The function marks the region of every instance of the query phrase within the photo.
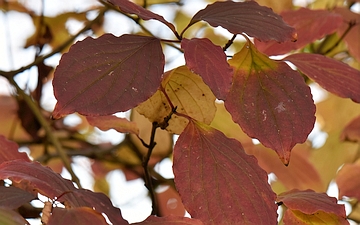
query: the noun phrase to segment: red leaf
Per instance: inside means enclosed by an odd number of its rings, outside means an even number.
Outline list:
[[[126,13],[135,14],[144,20],[148,20],[153,19],[157,20],[161,22],[167,26],[176,34],[176,30],[173,24],[166,21],[163,17],[148,10],[127,0],[106,0],[109,2],[119,7],[121,11],[125,12]]]
[[[305,83],[301,76],[284,62],[277,62],[270,59],[265,55],[259,52],[251,42],[248,42],[239,53],[238,53],[228,62],[236,69],[233,80],[233,84],[225,102],[225,106],[232,116],[234,121],[239,124],[245,133],[251,137],[259,140],[263,145],[276,151],[283,163],[287,165],[289,162],[291,149],[298,143],[306,141],[308,135],[312,130],[315,120],[315,107],[309,87]]]
[[[336,214],[345,218],[346,217],[344,205],[337,204],[337,199],[333,197],[329,197],[326,193],[317,193],[312,190],[308,190],[300,191],[296,189],[286,192],[282,193],[277,197],[276,202],[282,202],[288,209],[293,210],[297,210],[307,214],[313,214],[319,211],[323,211],[327,213],[332,213]]]
[[[226,59],[226,56],[224,52],[221,47],[214,45],[210,40],[206,39],[200,39],[194,38],[190,40],[184,38],[181,43],[181,46],[184,50],[184,54],[188,68],[201,76],[205,83],[208,84],[215,96],[219,99],[224,100],[230,88],[231,84],[232,76],[232,72],[233,72]]]
[[[359,142],[360,144],[360,116],[359,116],[355,118],[354,118],[351,122],[347,124],[340,136],[340,139],[343,141],[348,141]]]
[[[272,191],[267,181],[267,174],[257,164],[256,158],[245,153],[241,145],[237,140],[228,138],[222,133],[206,125],[191,120],[184,131],[179,137],[174,148],[174,164],[173,168],[175,176],[175,183],[186,208],[193,218],[199,219],[206,224],[277,224],[277,219],[276,206],[274,203],[275,195]]]
[[[12,210],[8,210],[10,209],[0,207],[0,224],[5,225],[20,225],[29,224],[20,214]]]
[[[40,164],[36,162],[27,162],[23,160],[12,160],[0,164],[0,179],[10,179],[13,183],[17,183],[19,188],[23,189],[31,193],[39,193],[53,199],[68,191],[76,190],[72,182],[63,178],[58,174],[57,174],[47,167],[45,167]]]
[[[178,216],[171,215],[164,217],[158,217],[152,216],[148,217],[145,221],[137,223],[134,223],[134,225],[203,225],[203,224],[200,220],[182,217]]]
[[[336,182],[338,186],[339,190],[339,198],[341,198],[345,196],[347,197],[360,199],[360,194],[359,190],[360,186],[360,182],[358,178],[360,171],[360,164],[358,160],[356,163],[350,164],[345,164],[339,171],[336,177]]]
[[[61,196],[58,200],[61,201],[64,199],[68,200],[72,207],[89,207],[95,209],[99,213],[103,213],[107,215],[108,219],[114,224],[119,225],[125,225],[130,224],[122,218],[121,212],[119,208],[113,206],[109,198],[105,194],[101,193],[96,193],[88,190],[82,189],[78,190],[74,190]],[[72,198],[68,198],[70,193]]]
[[[53,118],[58,118],[76,111],[82,114],[91,116],[108,115],[121,111],[125,111],[136,106],[150,97],[157,89],[160,83],[164,65],[164,58],[159,39],[151,37],[132,35],[124,35],[120,37],[116,37],[110,34],[106,34],[97,39],[89,37],[82,41],[78,42],[71,47],[69,53],[64,54],[55,72],[53,82],[55,96],[58,101],[53,113]]]
[[[357,59],[358,63],[360,60],[360,44],[359,40],[360,32],[360,14],[352,12],[350,9],[346,8],[335,8],[334,11],[335,12],[343,16],[344,20],[344,22],[340,28],[339,26],[338,32],[339,36],[342,36],[347,29],[349,28],[349,24],[350,22],[355,23],[355,24],[346,35],[345,34],[344,40],[347,44],[350,53],[353,57]]]
[[[287,53],[292,50],[302,48],[309,43],[322,38],[327,35],[333,33],[342,23],[342,17],[338,14],[330,12],[326,10],[312,10],[305,8],[301,8],[295,11],[291,10],[282,12],[281,15],[286,23],[295,28],[298,38],[296,42],[291,42],[279,43],[275,41],[271,41],[266,43],[255,40],[255,43],[258,49],[262,52],[269,55],[278,55]]]
[[[23,152],[21,154],[18,150],[18,145],[14,142],[7,140],[4,136],[0,135],[0,164],[3,162],[12,160],[21,159],[29,162],[31,161],[27,155],[27,154]]]
[[[287,60],[294,64],[299,70],[307,76],[312,79],[325,89],[341,97],[348,98],[352,99],[355,102],[360,103],[360,94],[359,90],[360,84],[360,71],[353,68],[346,64],[330,58],[328,58],[322,55],[305,53],[298,53],[286,57],[284,60]]]
[[[48,225],[63,225],[67,224],[86,225],[92,224],[101,225],[108,225],[104,218],[101,214],[90,208],[86,207],[83,207],[79,208],[72,208],[68,209],[60,208],[53,208],[52,213],[47,224]]]
[[[20,189],[13,186],[8,187],[2,186],[0,186],[0,207],[6,208],[9,209],[16,209],[26,203],[27,203],[36,198],[36,196]]]
[[[296,189],[280,194],[277,199],[277,203],[283,203],[287,208],[284,217],[284,224],[315,224],[319,220],[319,224],[349,224],[346,219],[345,206],[337,204],[337,199],[329,196],[324,193],[317,193],[311,190],[300,191]]]
[[[135,122],[130,121],[125,118],[121,118],[111,115],[110,116],[106,116],[90,117],[91,116],[86,117],[86,118],[90,125],[98,127],[101,130],[105,131],[110,129],[114,129],[119,132],[124,133],[130,133],[138,135],[139,134],[139,130]]]
[[[297,145],[292,149],[291,154],[291,162],[286,168],[278,159],[277,161],[278,157],[275,152],[270,149],[266,148],[262,145],[254,145],[245,149],[246,153],[254,155],[258,160],[260,167],[264,169],[268,173],[274,173],[279,181],[284,185],[287,190],[290,190],[295,188],[303,190],[309,188],[320,191],[324,190],[324,186],[323,182],[319,173],[316,169],[313,163],[310,162],[309,157],[312,150],[301,145]]]
[[[213,27],[221,26],[234,34],[239,34],[244,33],[263,41],[275,40],[279,42],[290,41],[288,40],[296,41],[296,36],[295,29],[286,24],[279,15],[275,14],[270,8],[258,5],[255,1],[237,2],[228,1],[224,2],[216,2],[208,6],[194,15],[188,27],[193,24],[201,20],[208,22]]]

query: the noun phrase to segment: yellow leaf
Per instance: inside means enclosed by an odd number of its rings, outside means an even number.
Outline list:
[[[161,84],[173,105],[177,107],[177,112],[187,115],[198,121],[208,124],[210,124],[214,117],[216,112],[215,99],[216,99],[209,87],[204,83],[200,76],[193,73],[185,66],[181,66],[167,73]],[[164,94],[158,91],[148,100],[141,104],[136,108],[138,112],[146,117],[153,122],[163,122],[164,118],[170,114],[171,108]],[[180,134],[188,123],[188,119],[173,114],[166,129],[167,130],[173,133]]]

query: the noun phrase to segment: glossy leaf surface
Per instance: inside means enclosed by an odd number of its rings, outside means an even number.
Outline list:
[[[106,222],[104,217],[99,213],[90,208],[86,207],[81,207],[77,208],[72,208],[68,209],[58,208],[53,208],[52,213],[47,224],[48,225],[62,225],[66,224],[87,225],[91,224],[102,225],[108,225],[108,223]]]
[[[16,209],[26,203],[27,203],[36,198],[36,195],[34,195],[21,189],[11,186],[10,187],[0,186],[0,207],[2,207],[10,209]]]
[[[106,34],[96,39],[89,37],[82,41],[78,42],[71,47],[69,52],[62,56],[60,63],[55,72],[53,83],[54,89],[54,94],[58,101],[52,115],[56,119],[74,112],[90,116],[109,115],[121,111],[125,111],[136,106],[141,102],[146,100],[156,91],[159,86],[163,71],[164,61],[164,57],[159,40],[155,38],[135,35],[124,35],[120,37],[116,37],[110,34]]]
[[[255,44],[260,51],[268,55],[279,55],[287,53],[292,50],[302,48],[306,45],[316,40],[323,38],[325,35],[333,33],[342,23],[342,17],[338,14],[330,12],[326,10],[312,10],[305,8],[301,8],[295,11],[291,10],[283,12],[280,14],[286,23],[295,28],[298,38],[296,42],[291,42],[279,43],[275,41],[270,41],[266,43],[255,40]]]
[[[177,106],[177,112],[187,115],[199,121],[210,124],[216,112],[215,101],[216,98],[210,89],[203,81],[199,75],[193,73],[185,66],[181,66],[167,73],[164,78],[161,84],[173,105],[174,107]],[[171,108],[167,99],[161,91],[159,91],[148,100],[137,107],[138,112],[151,120],[149,121],[163,122],[164,118],[170,114]],[[173,133],[180,134],[186,126],[189,121],[185,118],[174,115],[173,114],[166,129]]]
[[[30,160],[26,153],[22,152],[21,154],[18,150],[18,145],[14,142],[7,140],[4,136],[0,135],[0,164],[3,162],[18,159],[22,159],[26,161],[30,161]]]
[[[189,40],[184,38],[181,43],[181,46],[185,51],[184,55],[188,68],[201,76],[204,81],[211,89],[215,95],[219,99],[224,100],[229,90],[231,85],[232,75],[233,72],[226,59],[226,56],[224,52],[221,47],[214,45],[210,40],[206,39],[198,39],[194,38]]]
[[[330,197],[324,193],[317,193],[311,190],[300,191],[296,189],[290,191],[283,193],[278,196],[277,201],[283,203],[287,207],[287,211],[284,217],[284,223],[287,224],[314,224],[316,220],[318,224],[348,224],[346,218],[345,209],[344,205],[337,205],[337,199],[333,197]]]
[[[312,129],[315,121],[315,108],[310,90],[298,72],[294,71],[286,63],[273,61],[263,54],[258,51],[253,44],[249,42],[229,62],[235,69],[233,84],[225,102],[225,106],[232,116],[233,120],[240,125],[244,132],[251,137],[259,140],[263,145],[276,151],[283,163],[287,165],[290,159],[290,153],[295,144],[304,142]]]
[[[189,26],[199,21],[203,20],[209,23],[210,25],[215,27],[220,26],[226,29],[233,34],[238,34],[245,33],[250,36],[263,41],[275,40],[279,42],[290,41],[296,41],[296,36],[295,29],[286,24],[279,15],[275,14],[271,9],[260,5],[254,1],[238,2],[226,1],[224,2],[216,2],[210,5],[196,13],[190,22]]]
[[[203,225],[203,224],[200,220],[183,217],[171,215],[164,217],[158,217],[152,216],[148,217],[145,221],[138,223],[134,223],[134,225]]]
[[[148,20],[153,19],[157,20],[161,22],[167,26],[173,31],[175,32],[176,31],[174,25],[165,20],[163,17],[144,8],[140,6],[135,4],[132,2],[128,0],[106,0],[109,2],[119,7],[121,11],[125,12],[126,13],[135,14],[144,20]]]
[[[333,93],[341,97],[348,98],[352,99],[355,102],[360,103],[360,94],[359,90],[360,84],[360,71],[355,69],[344,63],[338,61],[318,54],[299,53],[297,54],[290,55],[283,59],[287,60],[294,64],[300,71],[310,78],[316,82],[321,86],[328,91]]]
[[[135,122],[130,121],[125,118],[121,118],[111,115],[110,116],[106,116],[92,117],[88,116],[86,118],[90,125],[98,127],[101,130],[105,131],[110,129],[114,129],[119,132],[122,133],[130,133],[138,135],[139,134],[139,130]]]
[[[190,121],[185,130],[179,137],[174,148],[174,163],[173,167],[175,178],[175,183],[185,206],[187,210],[193,218],[199,219],[206,224],[277,224],[276,220],[277,216],[276,209],[276,205],[274,204],[275,196],[267,182],[267,174],[257,164],[256,158],[245,153],[241,145],[237,140],[228,138],[222,133],[204,124],[194,121]]]

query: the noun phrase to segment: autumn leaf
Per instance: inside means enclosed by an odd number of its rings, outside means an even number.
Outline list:
[[[135,4],[132,2],[128,0],[106,0],[109,2],[119,7],[121,11],[122,11],[126,13],[135,14],[144,20],[148,20],[153,19],[157,20],[161,22],[170,28],[174,33],[175,34],[177,34],[176,30],[173,24],[167,21],[161,16],[146,9],[140,6]]]
[[[101,214],[90,208],[86,207],[73,208],[67,209],[61,208],[55,207],[57,208],[53,208],[52,213],[47,224],[48,225],[55,225],[74,224],[75,221],[77,225],[87,225],[91,224],[104,225],[108,225],[108,224],[105,219]]]
[[[13,183],[17,183],[17,187],[27,191],[35,194],[39,193],[48,197],[52,199],[59,196],[65,192],[74,190],[76,189],[71,181],[65,179],[51,170],[50,168],[43,166],[39,163],[35,162],[29,162],[22,160],[12,160],[0,164],[0,179],[10,179]]]
[[[9,209],[16,209],[23,205],[23,204],[28,203],[32,200],[36,198],[36,195],[34,195],[19,188],[12,186],[8,187],[2,186],[0,186],[0,207],[6,208]]]
[[[163,72],[164,58],[159,40],[155,38],[135,35],[124,35],[120,37],[116,37],[111,34],[106,34],[97,39],[89,37],[82,41],[78,42],[71,47],[69,52],[62,56],[59,66],[56,68],[53,81],[54,90],[54,94],[58,101],[52,114],[53,118],[57,119],[74,112],[89,116],[110,115],[116,112],[125,111],[134,107],[147,99],[156,91],[159,86]]]
[[[262,41],[275,40],[279,42],[290,41],[296,41],[296,36],[295,29],[286,24],[279,15],[275,14],[271,9],[260,5],[254,1],[238,2],[226,1],[224,2],[216,2],[210,5],[196,13],[191,20],[188,27],[202,20],[207,21],[210,25],[215,27],[220,26],[226,29],[233,34],[238,34],[245,33]]]
[[[189,218],[172,215],[168,215],[170,216],[161,217],[149,216],[146,220],[142,221],[144,222],[134,223],[134,225],[203,225],[203,224],[200,220]]]
[[[20,225],[29,224],[29,222],[24,219],[19,213],[12,210],[6,208],[0,207],[0,224],[5,225]]]
[[[360,144],[360,116],[359,116],[355,118],[349,123],[348,123],[341,134],[340,139],[343,141],[348,141],[359,142]]]
[[[339,191],[339,198],[347,197],[350,198],[355,198],[359,200],[360,200],[360,191],[359,193],[360,183],[358,177],[360,170],[360,161],[358,160],[354,163],[347,163],[343,165],[343,166],[338,172],[336,176],[336,184],[338,185]]]
[[[313,80],[326,90],[344,98],[350,98],[355,102],[360,103],[360,94],[359,90],[360,84],[360,71],[357,70],[342,62],[317,54],[302,53],[298,53],[287,56],[283,60],[289,61],[295,65],[300,71]]]
[[[14,142],[7,140],[4,136],[0,135],[0,165],[2,162],[9,161],[19,159],[21,159],[29,162],[31,161],[27,155],[26,153],[22,152],[20,153],[18,150],[18,145]]]
[[[302,145],[297,145],[292,149],[291,156],[291,163],[287,167],[278,160],[277,161],[278,157],[275,152],[261,145],[246,146],[245,150],[247,154],[254,155],[257,159],[260,167],[264,169],[268,173],[274,173],[277,179],[276,180],[282,183],[287,190],[290,190],[295,188],[302,190],[310,188],[317,191],[326,191],[326,188],[322,181],[321,176],[313,164],[310,160],[310,156],[311,150],[304,144]]]
[[[191,72],[186,66],[180,66],[166,74],[161,84],[163,88],[170,100],[173,106],[177,107],[176,111],[189,116],[192,118],[205,123],[210,124],[216,113],[215,99],[216,99],[209,87],[204,83],[200,76]],[[172,110],[167,99],[163,93],[159,90],[148,100],[140,105],[136,108],[138,112],[146,117],[151,121],[160,123],[163,122],[164,118],[169,115]],[[166,129],[167,130],[176,134],[180,134],[186,126],[189,121],[185,118],[173,114]]]
[[[353,24],[350,30],[348,31],[344,37],[344,40],[348,47],[350,54],[359,61],[360,61],[360,44],[359,40],[360,32],[360,14],[352,11],[349,8],[337,7],[334,10],[334,12],[340,14],[343,18],[343,22],[342,26],[339,27],[337,33],[338,31],[339,37],[340,36],[344,35],[350,24],[351,23]]]
[[[130,223],[123,219],[120,209],[114,206],[110,200],[105,194],[101,193],[97,193],[84,189],[78,189],[70,192],[72,193],[66,193],[58,198],[59,201],[63,201],[64,199],[69,203],[70,203],[72,208],[76,207],[79,208],[84,207],[89,207],[89,209],[93,209],[99,214],[105,214],[110,222],[117,225],[126,225]],[[72,198],[68,198],[70,194]]]
[[[277,220],[276,205],[274,204],[275,196],[270,187],[267,181],[267,173],[258,166],[256,158],[245,153],[241,145],[237,140],[228,138],[222,133],[202,123],[191,120],[184,131],[179,137],[174,148],[174,162],[173,167],[175,178],[175,183],[185,206],[187,210],[193,218],[199,219],[206,224],[277,224]]]
[[[283,163],[287,165],[290,159],[290,153],[295,144],[304,142],[311,131],[315,121],[315,107],[309,87],[305,83],[302,77],[283,62],[277,62],[270,59],[265,55],[259,52],[251,42],[248,42],[239,53],[235,54],[233,58],[229,60],[230,65],[235,68],[235,72],[233,80],[233,84],[225,102],[225,106],[232,116],[234,121],[240,125],[244,132],[251,137],[259,140],[263,145],[276,151]]]
[[[87,116],[86,118],[90,125],[98,127],[101,130],[106,131],[110,129],[114,129],[119,132],[122,133],[131,133],[137,135],[139,134],[139,130],[135,122],[130,121],[125,118],[121,118],[111,115],[109,116],[101,116],[95,117]]]
[[[280,14],[286,23],[295,28],[298,38],[296,42],[289,42],[279,43],[275,41],[261,42],[255,39],[255,44],[258,50],[268,55],[279,55],[287,53],[292,50],[302,48],[306,45],[324,37],[325,36],[334,32],[342,23],[342,19],[341,15],[325,10],[313,10],[305,8],[301,8],[298,10],[289,10],[285,11]]]
[[[232,75],[233,72],[227,61],[226,56],[224,52],[221,47],[214,45],[210,40],[206,39],[200,39],[194,38],[189,40],[184,38],[181,43],[181,46],[184,50],[184,55],[188,68],[201,76],[204,81],[210,88],[218,99],[224,100],[229,90],[231,85]]]
[[[317,222],[316,224],[349,224],[346,219],[345,209],[344,205],[339,205],[336,198],[327,196],[325,193],[317,193],[311,190],[300,191],[296,189],[280,194],[277,199],[278,204],[284,204],[287,208],[284,218],[284,223],[287,224],[305,224],[313,224]]]

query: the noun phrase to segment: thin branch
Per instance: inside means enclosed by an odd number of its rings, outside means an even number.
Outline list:
[[[67,169],[73,179],[71,180],[77,184],[80,189],[82,187],[78,178],[75,174],[71,167],[71,164],[59,140],[54,134],[52,129],[50,125],[45,119],[42,114],[39,108],[37,103],[33,102],[35,101],[21,89],[12,77],[10,77],[9,81],[16,89],[18,94],[22,97],[34,114],[36,118],[44,129],[46,133],[46,135],[49,141],[53,144],[63,163],[65,168]]]
[[[4,71],[0,70],[0,75],[6,77],[4,78],[10,79],[14,76],[24,71],[29,69],[34,66],[42,62],[46,59],[60,52],[66,48],[68,46],[72,44],[77,37],[91,28],[96,22],[100,21],[104,14],[108,9],[106,7],[102,9],[99,12],[98,16],[87,24],[77,33],[71,37],[61,45],[56,48],[51,52],[45,55],[37,57],[33,62],[16,70],[10,71]]]
[[[223,48],[223,51],[225,51],[232,45],[234,41],[237,36],[237,34],[234,34],[232,38],[227,42]]]

